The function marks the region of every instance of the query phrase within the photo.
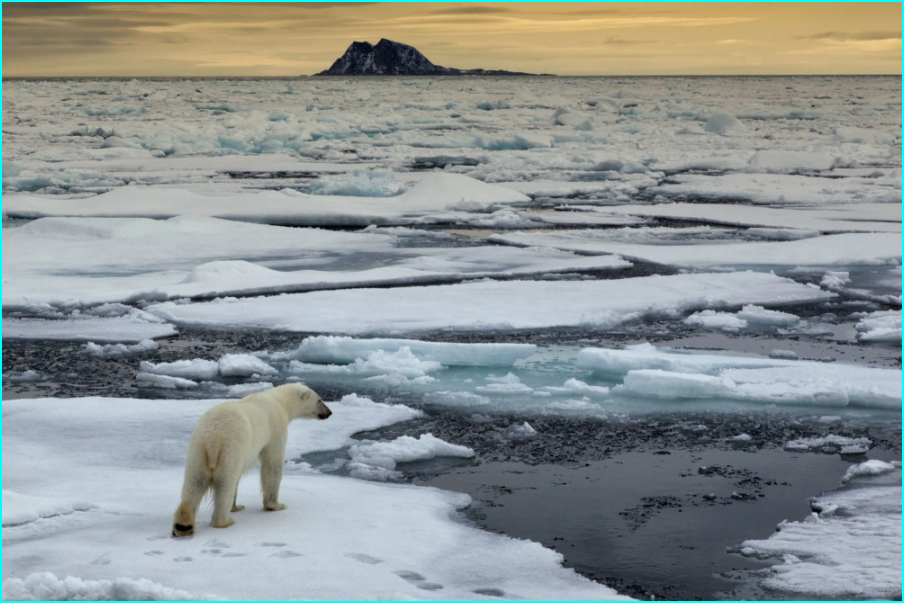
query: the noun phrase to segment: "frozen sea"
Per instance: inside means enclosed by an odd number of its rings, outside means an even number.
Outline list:
[[[897,77],[573,78],[452,77],[144,80],[7,80],[3,81],[3,599],[275,599],[901,599],[901,79]],[[317,389],[335,413],[329,421],[292,424],[281,498],[289,508],[278,515],[259,511],[257,476],[244,478],[238,495],[247,507],[226,531],[206,527],[204,509],[196,536],[169,539],[188,439],[197,418],[212,404],[296,380]]]

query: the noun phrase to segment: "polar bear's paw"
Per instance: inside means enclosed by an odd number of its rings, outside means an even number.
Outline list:
[[[192,510],[187,503],[181,503],[177,509],[174,518],[172,533],[172,537],[180,537],[190,535],[194,533],[194,519]]]
[[[280,503],[276,502],[269,503],[265,503],[264,510],[269,511],[279,511],[283,510],[287,508],[285,504]]]
[[[227,517],[226,519],[218,523],[213,520],[210,521],[210,526],[214,528],[226,528],[231,526],[235,524],[235,521],[231,517]]]

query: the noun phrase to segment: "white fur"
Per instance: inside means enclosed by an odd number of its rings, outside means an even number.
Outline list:
[[[222,529],[234,524],[229,512],[244,509],[236,504],[236,492],[240,478],[259,460],[261,465],[261,482],[264,509],[272,511],[285,509],[285,505],[277,501],[282,474],[289,422],[294,419],[326,419],[332,413],[314,391],[301,384],[293,383],[250,395],[238,401],[225,402],[210,409],[199,419],[189,443],[181,502],[174,516],[173,536],[184,536],[193,533],[196,515],[201,501],[208,490],[213,490],[213,513],[210,526]]]

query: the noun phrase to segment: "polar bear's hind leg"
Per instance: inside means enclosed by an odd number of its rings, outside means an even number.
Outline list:
[[[187,475],[183,487],[182,500],[174,515],[172,534],[175,537],[187,536],[194,533],[195,520],[200,504],[210,485],[210,475],[201,469],[196,475],[191,476]]]
[[[240,459],[234,454],[224,454],[219,465],[213,475],[212,483],[213,495],[213,512],[210,526],[216,528],[225,528],[235,524],[234,520],[230,516],[230,512],[235,505],[237,493],[238,484],[242,474],[242,469],[240,465]]]

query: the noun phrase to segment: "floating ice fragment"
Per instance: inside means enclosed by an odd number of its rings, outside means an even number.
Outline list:
[[[380,349],[385,353],[397,352],[406,347],[415,356],[423,360],[436,362],[446,366],[512,366],[517,360],[527,358],[537,350],[534,344],[475,344],[428,342],[408,339],[389,339],[385,338],[359,339],[348,337],[326,336],[306,337],[297,349],[287,354],[286,357],[310,363],[350,363]],[[274,358],[283,356],[273,354]]]
[[[489,385],[476,387],[475,391],[486,394],[505,395],[526,395],[534,393],[534,389],[522,383],[519,377],[511,373],[502,377],[498,377],[491,375],[485,378],[491,383]]]
[[[734,314],[709,310],[706,310],[692,314],[684,320],[685,325],[698,326],[711,329],[718,329],[729,332],[735,332],[747,327],[747,321],[740,318]]]
[[[221,357],[217,362],[217,366],[219,374],[224,377],[247,377],[255,374],[264,375],[277,375],[278,371],[259,358],[250,354],[228,354]]]
[[[859,464],[853,465],[848,468],[845,474],[842,478],[842,482],[846,483],[855,478],[871,476],[875,476],[890,472],[900,467],[900,463],[896,464],[875,459],[871,459]]]
[[[182,360],[166,363],[154,363],[147,361],[141,361],[140,368],[142,374],[164,375],[186,379],[207,380],[215,379],[219,374],[219,367],[216,361],[200,359],[193,359],[189,360]]]
[[[567,395],[580,394],[592,397],[606,397],[609,393],[609,388],[601,386],[591,386],[584,382],[574,378],[569,378],[561,387],[547,386],[543,388],[546,392],[554,394],[563,394]]]
[[[103,358],[117,358],[159,349],[159,345],[153,339],[143,339],[139,343],[129,346],[117,343],[102,345],[91,342],[86,343],[85,348],[85,352],[93,356]]]
[[[537,432],[527,421],[519,425],[518,424],[509,426],[506,431],[505,436],[508,439],[515,441],[520,441],[532,438],[536,436]]]
[[[397,476],[394,470],[398,463],[405,463],[422,460],[429,460],[439,456],[463,458],[472,458],[474,454],[473,450],[467,447],[451,444],[428,433],[415,438],[410,436],[401,436],[389,442],[366,442],[353,445],[348,452],[352,460],[348,465],[351,475],[362,478],[383,480]]]
[[[773,310],[769,310],[757,305],[745,305],[737,314],[738,318],[745,321],[749,324],[753,325],[771,327],[788,327],[797,324],[800,320],[798,316],[789,313]]]
[[[872,441],[867,438],[854,438],[832,434],[823,437],[803,438],[792,440],[785,443],[784,448],[788,450],[801,451],[815,451],[833,453],[844,447],[854,446],[870,448]]]
[[[165,389],[193,389],[198,387],[198,383],[188,379],[159,374],[154,374],[142,372],[136,376],[137,382],[139,387],[145,387]]]
[[[882,342],[891,343],[900,342],[902,338],[902,313],[900,309],[895,311],[877,311],[862,317],[854,327],[858,332],[857,340],[867,342]]]
[[[710,116],[707,120],[704,126],[705,131],[724,136],[731,134],[742,133],[746,131],[746,127],[733,115],[725,113],[717,113]]]

